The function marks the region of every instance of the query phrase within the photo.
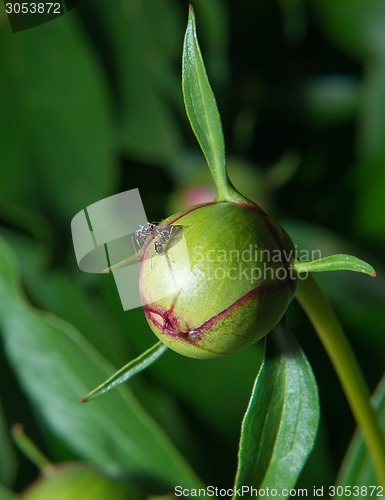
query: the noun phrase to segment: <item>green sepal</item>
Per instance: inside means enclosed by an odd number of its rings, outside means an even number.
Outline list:
[[[163,343],[159,341],[136,358],[132,360],[101,384],[86,395],[81,400],[83,403],[88,402],[98,397],[114,388],[145,369],[157,360],[168,348]]]
[[[185,106],[187,115],[194,133],[200,145],[209,167],[218,191],[216,201],[230,201],[252,203],[236,190],[227,176],[226,165],[225,146],[221,120],[214,94],[209,81],[197,38],[195,17],[193,9],[190,4],[188,22],[184,40],[182,68],[182,87]]]
[[[298,273],[311,272],[338,271],[345,270],[364,273],[372,277],[376,277],[376,273],[373,267],[355,256],[343,254],[338,254],[307,262],[296,261],[294,268]]]

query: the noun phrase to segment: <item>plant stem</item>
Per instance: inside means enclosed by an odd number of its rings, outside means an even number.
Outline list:
[[[19,448],[30,461],[46,476],[48,476],[55,471],[55,467],[48,459],[38,448],[32,440],[24,433],[24,427],[20,424],[15,424],[12,429],[13,438]]]
[[[380,485],[385,486],[385,440],[374,409],[371,405],[369,392],[357,360],[338,320],[329,303],[313,277],[309,275],[305,280],[300,280],[296,294],[297,299],[308,316],[319,336],[334,366],[344,390],[355,418],[363,433],[369,453],[373,461],[377,476]]]

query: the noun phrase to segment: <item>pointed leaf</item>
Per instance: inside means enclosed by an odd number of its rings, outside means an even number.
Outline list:
[[[242,424],[238,468],[234,490],[245,485],[256,488],[275,488],[279,490],[293,487],[313,447],[319,422],[319,404],[317,386],[312,370],[302,350],[282,322],[267,336],[265,359],[257,377],[253,390],[251,399]],[[236,493],[234,498],[240,497]]]
[[[201,53],[197,37],[194,11],[190,5],[189,18],[184,40],[183,55],[182,87],[186,110],[190,123],[205,156],[209,167],[219,190],[221,185],[225,185],[227,181],[227,177],[225,169],[225,147],[221,121],[214,94],[210,85]]]
[[[109,391],[145,369],[157,360],[167,349],[166,345],[159,341],[149,349],[133,360],[132,360],[110,377],[104,382],[84,397],[82,398],[82,402],[87,402],[92,400]]]
[[[367,274],[372,277],[376,277],[376,273],[372,266],[365,262],[351,255],[339,254],[334,255],[308,262],[296,261],[295,268],[298,273],[305,272],[317,272],[332,271],[347,270]]]

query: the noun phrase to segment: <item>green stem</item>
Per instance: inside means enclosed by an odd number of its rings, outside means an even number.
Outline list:
[[[37,447],[29,437],[24,433],[24,427],[20,424],[15,424],[12,429],[12,435],[14,440],[19,448],[28,459],[46,476],[48,476],[55,471],[55,467],[41,451]]]
[[[356,420],[362,431],[377,474],[378,480],[381,485],[385,486],[385,440],[375,412],[371,405],[369,392],[357,360],[337,318],[323,293],[314,279],[310,275],[304,280],[300,280],[296,294],[297,299],[308,316],[319,336],[336,370]]]
[[[215,199],[217,201],[228,201],[232,202],[239,203],[253,204],[253,202],[241,194],[233,185],[227,175],[226,170],[222,175],[219,170],[215,174],[212,169],[212,174],[217,190],[217,195]]]
[[[227,175],[225,167],[219,165],[211,167],[211,173],[217,189],[216,201],[231,201],[233,197],[233,193],[232,192],[234,189]]]

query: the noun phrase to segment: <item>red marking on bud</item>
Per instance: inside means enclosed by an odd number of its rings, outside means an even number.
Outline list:
[[[179,318],[175,315],[174,310],[176,303],[176,298],[169,310],[163,310],[152,305],[144,305],[143,308],[147,317],[163,334],[183,339],[190,344],[194,344],[202,339],[204,332],[212,328],[220,321],[250,301],[255,299],[273,288],[278,289],[286,286],[287,282],[283,281],[273,285],[263,285],[248,292],[228,307],[205,322],[202,325],[192,329],[186,327],[187,325],[182,326]]]

